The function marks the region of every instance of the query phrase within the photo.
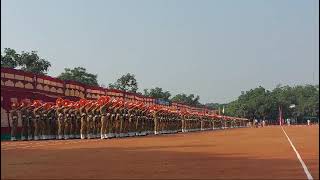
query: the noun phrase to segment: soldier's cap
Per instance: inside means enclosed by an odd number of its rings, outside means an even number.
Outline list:
[[[53,105],[53,103],[49,102],[48,102],[44,104],[44,108],[47,110],[51,108]]]
[[[15,108],[19,106],[20,105],[16,102],[12,102],[11,105],[12,108]]]
[[[75,108],[80,108],[80,106],[79,102],[76,102],[74,105]]]
[[[87,101],[86,99],[80,99],[79,101],[79,105],[82,106],[86,105]]]
[[[56,104],[58,105],[62,105],[64,101],[61,97],[60,97],[56,99]]]
[[[38,100],[34,100],[32,104],[33,107],[40,107],[41,106],[41,102]]]
[[[21,102],[21,106],[26,106],[30,105],[30,101],[27,99],[23,99]]]
[[[74,105],[74,103],[73,102],[69,102],[69,104],[67,104],[67,107],[73,107]]]
[[[100,97],[99,97],[98,101],[100,105],[108,103],[110,100],[110,96],[102,96]]]

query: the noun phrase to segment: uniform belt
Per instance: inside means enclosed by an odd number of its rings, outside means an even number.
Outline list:
[[[27,115],[22,115],[23,118],[27,117],[25,116]]]
[[[40,116],[41,115],[36,115],[36,118],[39,118]]]

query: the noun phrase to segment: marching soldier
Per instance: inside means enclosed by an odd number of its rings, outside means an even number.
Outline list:
[[[49,139],[56,139],[57,137],[57,124],[56,119],[55,106],[52,105],[49,110],[48,113],[49,126],[50,128],[48,130]]]
[[[42,107],[40,102],[38,101],[34,101],[33,105],[35,108],[33,109],[34,119],[33,123],[34,125],[34,140],[39,140],[41,131],[41,125],[42,121],[41,118],[42,108],[44,107]]]
[[[115,124],[114,126],[115,116],[116,116],[114,108],[115,108],[114,99],[112,102],[111,100],[107,109],[107,115],[106,117],[107,121],[106,125],[107,133],[108,138],[112,138],[115,137],[114,129],[116,128],[114,128]]]
[[[75,134],[76,138],[82,138],[80,137],[81,121],[81,114],[79,108],[80,108],[80,104],[78,103],[77,102],[76,106],[75,110],[74,110],[76,122],[75,125]]]
[[[120,107],[115,107],[114,111],[115,113],[114,125],[114,129],[115,137],[120,137],[120,133],[121,119],[121,107],[119,106]],[[119,104],[120,106],[120,103]]]
[[[107,131],[107,107],[108,109],[106,100],[103,96],[100,100],[101,103],[98,105],[100,105],[99,112],[100,110],[100,114],[101,118],[100,116],[101,123],[100,134],[101,139],[102,139],[108,138]]]
[[[107,115],[108,127],[107,125],[108,129],[108,138],[111,138],[116,137],[116,124],[117,108],[116,109],[115,104],[113,104],[110,106],[109,107]],[[108,116],[109,114],[110,118],[108,120]]]
[[[68,139],[70,138],[70,134],[71,120],[71,115],[70,111],[72,108],[72,103],[68,101],[65,101],[65,106],[66,106],[63,111],[64,117],[64,139]]]
[[[100,121],[99,117],[98,113],[99,115],[98,109],[99,111],[99,107],[100,108],[98,104],[96,104],[94,108],[93,106],[92,113],[92,117],[93,115],[92,122],[92,138],[97,138],[98,136],[97,137],[98,129],[98,121]]]
[[[101,138],[101,119],[100,108],[98,108],[97,110],[96,108],[96,113],[97,117],[95,118],[97,118],[96,123],[96,136],[97,138]]]
[[[85,139],[87,136],[87,121],[86,106],[87,106],[90,104],[85,101],[87,100],[81,99],[79,103],[80,105],[79,112],[81,116],[81,126],[80,133],[81,139]]]
[[[63,100],[61,99],[57,99],[56,103],[57,105],[56,114],[57,118],[58,132],[58,139],[60,140],[64,138],[64,129],[65,125],[64,120],[64,107],[62,106],[63,102]]]
[[[29,107],[26,101],[22,101],[20,112],[21,112],[22,127],[21,136],[21,140],[23,140],[23,141],[28,139],[28,113],[29,113],[27,109],[29,108]]]
[[[47,140],[45,139],[49,139],[50,122],[49,115],[49,111],[51,107],[51,104],[49,103],[45,103],[43,106],[42,112],[41,131],[42,139]]]
[[[32,105],[28,105],[28,108],[26,109],[27,113],[28,127],[28,140],[33,140],[34,138],[34,119],[33,121],[34,117],[33,111],[34,107]]]
[[[74,106],[69,110],[70,118],[70,137],[71,139],[76,138],[76,117],[77,119],[76,114],[76,107],[75,109],[76,104],[74,104]]]
[[[142,120],[141,115],[141,110],[139,109],[136,110],[136,116],[135,114],[136,118],[136,122],[135,126],[136,132],[136,136],[140,136],[140,130],[141,118]]]
[[[157,111],[153,111],[152,115],[153,113],[154,125],[154,133],[155,135],[159,134],[159,127],[158,122],[159,124],[158,120],[159,122],[158,118],[158,114]]]
[[[119,109],[119,122],[118,126],[119,124],[118,131],[119,137],[124,137],[124,132],[123,134],[124,126],[124,109],[125,108],[121,107]]]
[[[129,119],[128,107],[125,107],[124,110],[124,127],[123,132],[125,137],[129,137],[130,124]]]
[[[87,137],[88,139],[93,138],[92,135],[93,123],[92,125],[93,121],[93,114],[92,110],[95,106],[94,102],[93,104],[92,102],[91,105],[90,105],[85,108],[87,117],[87,123],[86,121],[87,127]]]
[[[129,132],[129,136],[131,137],[135,136],[135,114],[134,114],[135,112],[133,108],[134,104],[133,103],[130,106],[129,110],[128,108],[128,116]]]
[[[146,135],[146,126],[147,128],[146,119],[146,110],[142,109],[141,112],[141,119],[142,117],[141,122],[141,135],[144,136]]]
[[[16,139],[17,134],[18,118],[18,103],[12,103],[11,108],[12,109],[11,114],[11,141],[15,141]]]

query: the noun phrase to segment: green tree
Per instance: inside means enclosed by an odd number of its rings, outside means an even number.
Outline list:
[[[148,89],[144,89],[144,95],[147,96],[151,97],[165,100],[169,100],[169,99],[171,95],[169,91],[165,91],[161,88],[157,87],[153,88],[151,88],[150,91]]]
[[[1,52],[1,66],[3,67],[16,68],[19,64],[20,55],[16,53],[17,52],[13,49],[9,48],[6,48],[5,47],[4,52],[3,56]]]
[[[26,52],[25,53],[23,50],[21,54],[16,53],[15,49],[5,48],[4,53],[4,55],[1,54],[1,66],[4,67],[16,68],[37,74],[46,74],[46,73],[51,65],[52,64],[48,61],[44,59],[39,57],[36,51]]]
[[[171,98],[171,101],[175,102],[182,103],[192,106],[199,106],[202,104],[199,101],[200,98],[197,94],[196,98],[194,94],[187,95],[183,93],[180,94],[178,94]]]
[[[226,113],[227,115],[243,117],[249,118],[270,119],[278,120],[278,109],[281,105],[284,114],[284,118],[293,118],[300,119],[305,116],[319,116],[319,86],[306,85],[304,86],[296,86],[294,87],[277,85],[277,87],[271,91],[266,90],[262,87],[260,87],[241,93],[237,100],[231,102],[226,105]],[[294,108],[290,108],[291,104],[295,104]]]
[[[87,72],[85,68],[81,67],[75,67],[74,69],[64,68],[65,72],[61,73],[57,78],[63,80],[71,80],[79,82],[85,84],[94,86],[98,86],[97,75],[93,74]]]
[[[27,71],[30,72],[37,74],[46,74],[46,73],[51,65],[52,64],[48,61],[44,59],[39,57],[36,51],[26,52],[22,51],[21,55],[20,56],[20,60],[19,66],[21,66],[21,70]]]
[[[138,89],[138,84],[134,74],[127,73],[127,74],[120,77],[115,83],[111,83],[109,84],[109,88],[122,90],[128,92],[132,92],[136,93]]]

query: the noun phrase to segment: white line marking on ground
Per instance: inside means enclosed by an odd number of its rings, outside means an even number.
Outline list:
[[[313,180],[313,178],[304,162],[301,157],[300,155],[293,144],[285,131],[281,125],[282,132],[283,131],[287,138],[291,146],[295,152],[297,157],[299,160],[303,168],[305,173],[307,176],[308,180]]]

